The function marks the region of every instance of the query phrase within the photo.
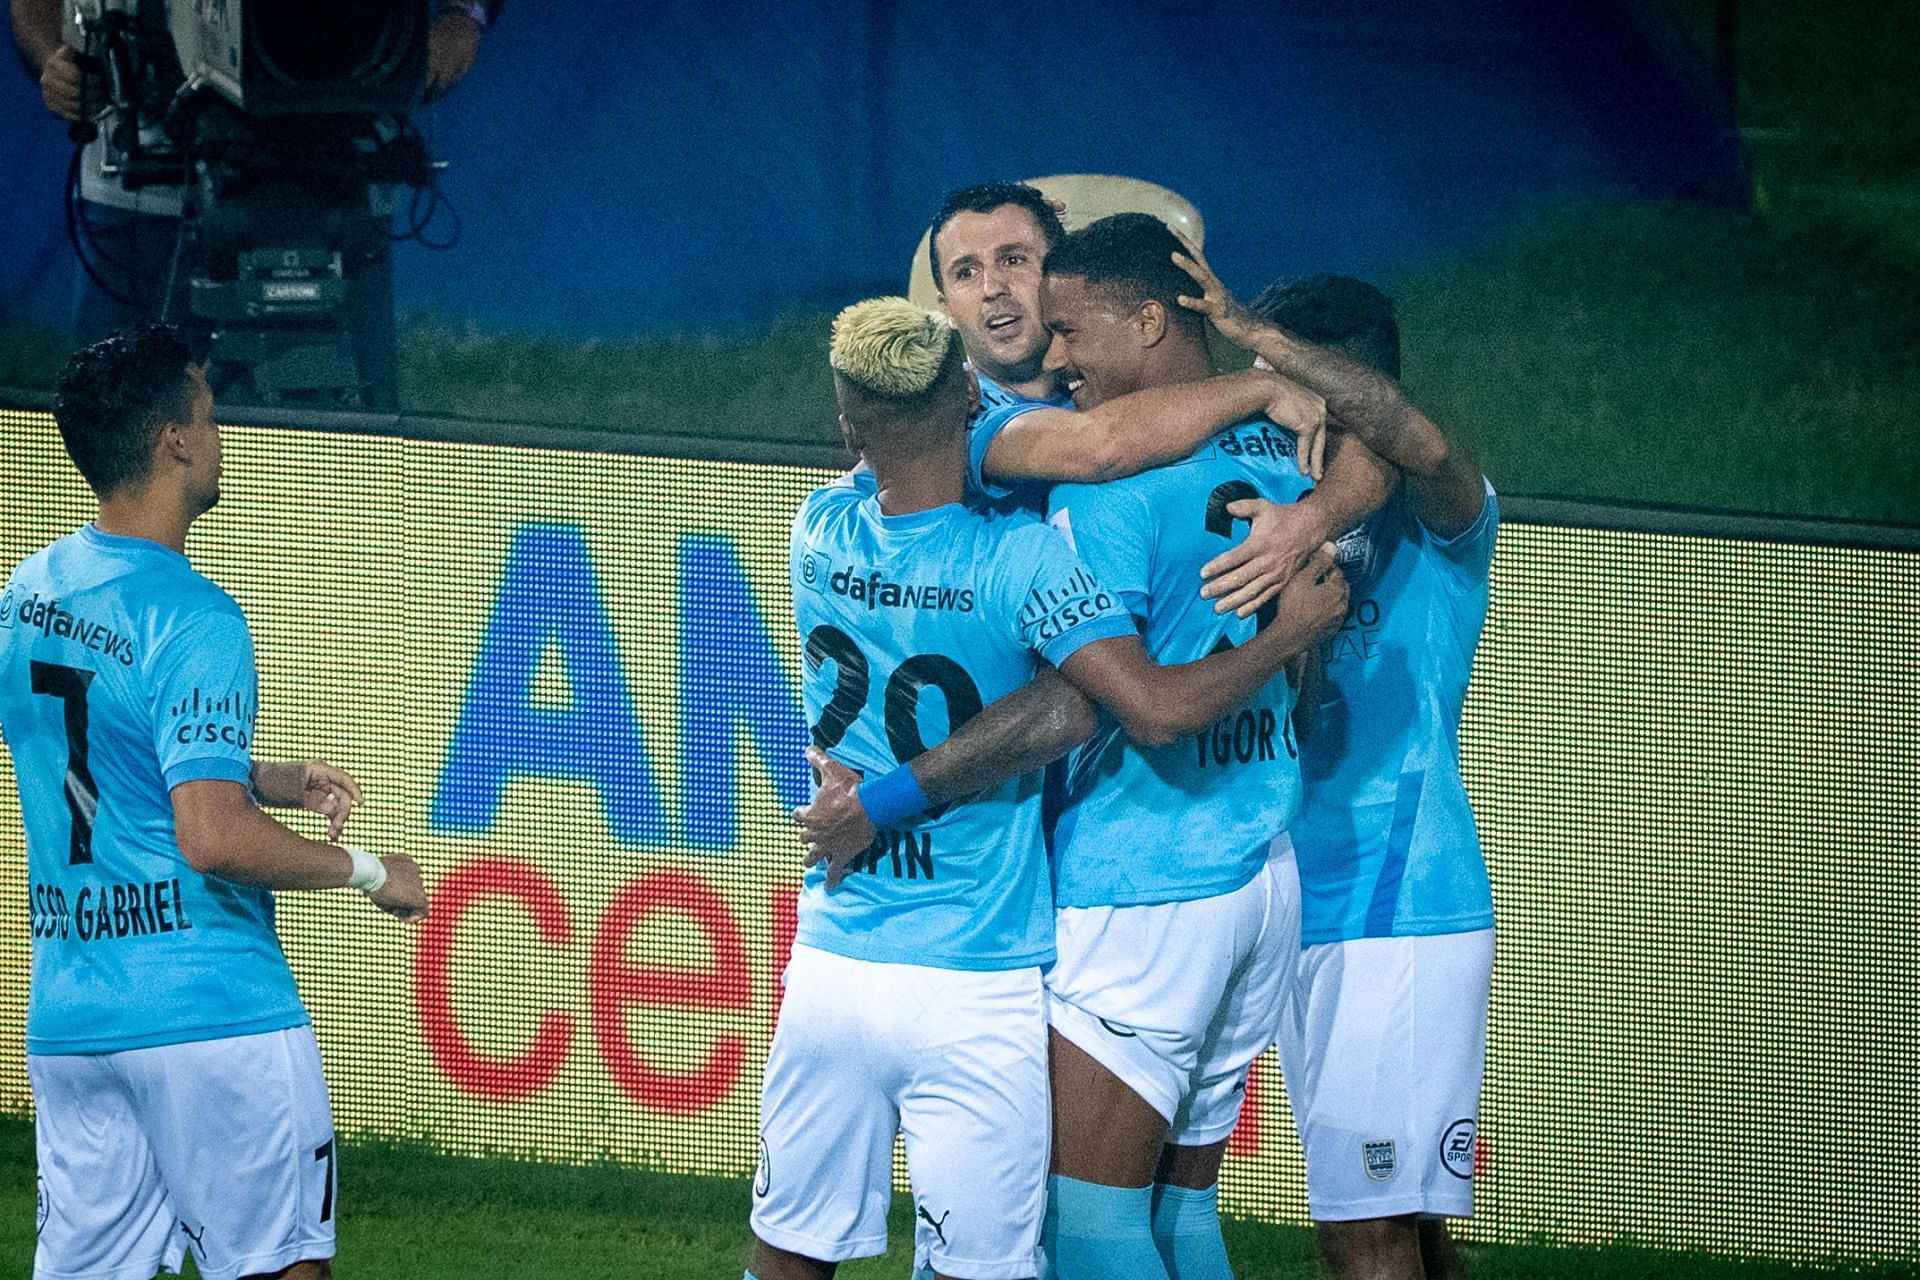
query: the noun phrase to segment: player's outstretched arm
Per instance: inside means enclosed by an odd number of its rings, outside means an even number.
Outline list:
[[[1090,643],[1065,660],[1060,671],[1080,689],[1115,715],[1129,738],[1146,746],[1164,746],[1186,735],[1199,732],[1248,700],[1291,659],[1334,631],[1345,617],[1348,593],[1344,578],[1334,566],[1333,549],[1324,545],[1280,592],[1276,620],[1244,644],[1191,663],[1160,666],[1148,656],[1137,637],[1119,637]]]
[[[1319,486],[1293,504],[1277,504],[1256,497],[1227,504],[1228,515],[1252,523],[1246,538],[1202,567],[1202,597],[1215,600],[1215,612],[1233,611],[1245,618],[1270,601],[1322,544],[1339,539],[1387,500],[1398,477],[1395,471],[1354,437],[1337,430],[1330,434],[1325,475]]]
[[[330,843],[304,838],[254,806],[246,788],[237,782],[212,779],[184,782],[171,790],[177,842],[186,861],[198,872],[238,883],[279,890],[354,887],[364,889],[377,907],[408,922],[426,917],[427,902],[418,865],[407,855],[389,855],[378,860]]]
[[[1396,380],[1337,351],[1302,340],[1254,315],[1231,295],[1196,250],[1190,254],[1174,254],[1174,261],[1202,287],[1201,297],[1181,296],[1180,304],[1208,316],[1226,338],[1264,358],[1274,369],[1324,396],[1329,414],[1375,453],[1401,471],[1408,486],[1407,498],[1420,522],[1444,539],[1459,535],[1474,523],[1484,506],[1485,486],[1481,473],[1459,456],[1440,429],[1406,399]]]
[[[936,746],[914,758],[906,767],[919,794],[901,798],[912,810],[904,813],[888,792],[908,786],[909,778],[878,779],[863,793],[864,777],[811,746],[806,754],[817,784],[813,801],[793,811],[807,852],[805,865],[826,861],[829,889],[837,885],[856,856],[875,838],[874,811],[883,821],[911,816],[927,807],[959,801],[994,789],[1015,777],[1045,767],[1091,736],[1098,724],[1093,704],[1052,668],[1043,668],[1030,683],[990,704]]]
[[[1022,411],[997,432],[985,455],[985,473],[997,479],[1097,483],[1122,477],[1188,456],[1207,436],[1258,413],[1294,430],[1300,445],[1297,456],[1302,473],[1318,479],[1326,427],[1326,403],[1320,395],[1268,370],[1247,369],[1188,383],[1150,388],[1121,396],[1086,411],[1044,408]]]

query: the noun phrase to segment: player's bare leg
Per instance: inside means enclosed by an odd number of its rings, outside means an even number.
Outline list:
[[[1155,1109],[1094,1058],[1055,1031],[1049,1033],[1053,1095],[1053,1173],[1106,1186],[1145,1187],[1153,1182],[1168,1131],[1168,1123]]]
[[[1418,1218],[1411,1214],[1375,1219],[1315,1223],[1315,1235],[1323,1261],[1336,1280],[1424,1280],[1426,1272],[1423,1260]]]
[[[831,1280],[837,1269],[837,1263],[820,1261],[789,1252],[756,1239],[750,1272],[754,1280]]]
[[[1203,1146],[1181,1146],[1169,1143],[1164,1146],[1154,1180],[1159,1184],[1203,1191],[1217,1183],[1228,1141],[1221,1141]]]
[[[1449,1232],[1445,1218],[1434,1216],[1423,1216],[1418,1219],[1419,1242],[1427,1280],[1463,1280],[1465,1269],[1461,1255]]]
[[[1043,1236],[1055,1276],[1062,1280],[1109,1276],[1115,1280],[1166,1280],[1167,1273],[1153,1240],[1151,1225],[1153,1180],[1169,1130],[1168,1121],[1113,1073],[1056,1031],[1049,1031],[1049,1045],[1053,1087],[1052,1192]]]

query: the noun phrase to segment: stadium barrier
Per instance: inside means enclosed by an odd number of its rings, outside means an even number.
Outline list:
[[[785,555],[789,512],[837,464],[833,454],[421,420],[294,417],[258,411],[228,433],[224,501],[195,529],[193,559],[246,608],[262,665],[261,756],[327,758],[355,772],[369,797],[353,831],[367,847],[415,853],[434,888],[433,920],[410,933],[345,894],[284,895],[280,929],[319,1029],[342,1132],[420,1138],[446,1150],[742,1177],[755,1168],[757,1089],[793,930],[799,852],[785,813],[806,791]],[[1805,1260],[1905,1256],[1920,1248],[1916,1048],[1920,597],[1920,531],[1738,519],[1509,499],[1463,738],[1464,758],[1493,872],[1500,934],[1473,1239],[1641,1243]],[[44,413],[0,408],[0,561],[7,566],[88,518],[92,506]],[[1257,1067],[1224,1177],[1223,1205],[1237,1214],[1303,1221],[1304,1181],[1282,1086],[1269,1054]],[[21,1045],[28,933],[18,799],[7,775],[0,803],[0,1104],[29,1106]],[[1357,598],[1342,643],[1367,644],[1368,601]]]

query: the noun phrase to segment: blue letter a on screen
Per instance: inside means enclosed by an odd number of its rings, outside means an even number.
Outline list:
[[[736,733],[746,728],[771,776],[779,802],[790,808],[808,800],[808,770],[802,755],[807,744],[805,722],[793,683],[783,668],[732,544],[725,537],[688,537],[682,540],[681,640],[685,827],[689,844],[723,848],[732,846],[737,834]]]
[[[583,533],[574,526],[530,524],[517,529],[455,734],[433,801],[430,823],[438,830],[482,832],[493,824],[505,787],[514,777],[535,776],[592,781],[600,790],[609,827],[619,841],[663,844],[667,836],[661,804],[648,770],[640,731]],[[563,664],[569,696],[563,705],[542,705],[535,697],[535,675],[550,647]]]

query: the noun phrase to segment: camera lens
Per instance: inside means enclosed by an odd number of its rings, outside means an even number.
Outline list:
[[[393,74],[411,41],[416,16],[413,5],[385,0],[333,0],[321,5],[298,0],[282,0],[250,7],[251,41],[264,69],[281,82],[289,85],[345,80],[361,83],[378,82]]]

